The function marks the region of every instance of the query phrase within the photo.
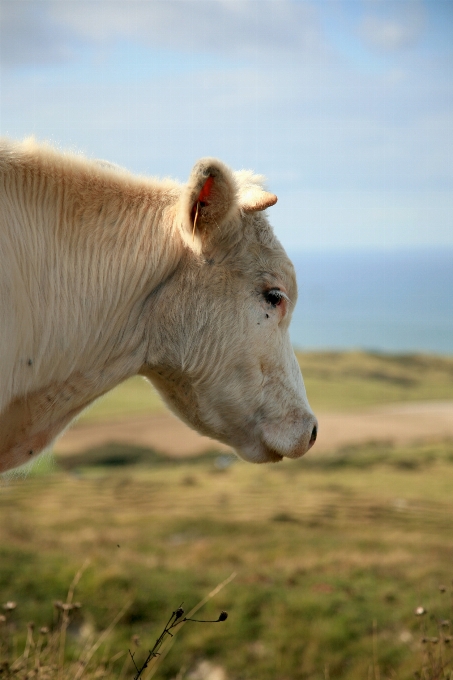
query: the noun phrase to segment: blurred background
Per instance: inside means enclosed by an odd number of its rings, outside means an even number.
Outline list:
[[[126,651],[134,634],[152,638],[160,621],[182,600],[194,603],[234,571],[237,575],[217,603],[232,613],[222,629],[186,631],[155,677],[195,680],[373,678],[436,678],[447,672],[453,552],[453,94],[453,2],[446,0],[0,0],[0,134],[17,140],[33,135],[56,146],[120,164],[137,173],[186,180],[197,158],[215,155],[235,169],[247,168],[266,176],[268,187],[280,200],[267,214],[296,267],[300,293],[291,333],[312,405],[320,419],[320,440],[304,460],[262,469],[237,463],[229,450],[190,431],[166,412],[158,397],[142,379],[129,381],[95,404],[55,445],[55,459],[44,459],[34,470],[0,488],[0,598],[17,601],[17,609],[5,609],[10,627],[0,658],[27,643],[22,623],[31,618],[58,629],[51,598],[64,598],[70,579],[87,555],[92,561],[80,584],[83,607],[72,622],[67,663],[88,648],[126,602],[133,602],[109,645],[93,653],[95,677],[130,677],[132,667]],[[416,606],[428,608],[430,616],[413,617]]]

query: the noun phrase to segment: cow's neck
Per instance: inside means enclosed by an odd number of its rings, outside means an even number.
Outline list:
[[[13,293],[11,324],[24,327],[19,335],[21,346],[16,348],[12,376],[8,397],[0,409],[0,470],[22,463],[47,446],[75,415],[96,398],[138,371],[143,362],[147,332],[143,306],[152,291],[176,268],[183,249],[174,221],[175,192],[164,192],[158,183],[140,191],[135,185],[122,191],[120,181],[103,186],[43,183],[39,177],[36,182],[25,183],[15,202],[20,208],[11,223],[22,232],[21,250],[13,266],[21,273]]]

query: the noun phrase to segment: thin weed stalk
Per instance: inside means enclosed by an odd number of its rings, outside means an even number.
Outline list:
[[[157,639],[153,647],[149,652],[148,655],[140,668],[136,665],[134,656],[129,649],[129,654],[135,668],[136,672],[134,680],[139,680],[144,672],[148,667],[151,660],[159,657],[161,646],[167,637],[173,638],[175,633],[170,632],[186,622],[209,623],[215,623],[224,621],[227,619],[228,615],[226,611],[221,611],[221,612],[217,620],[202,620],[185,617],[183,619],[184,611],[181,605],[177,610],[173,611],[168,621],[159,637]]]
[[[163,639],[161,643],[162,647],[162,651],[158,655],[150,659],[147,672],[143,674],[143,680],[150,680],[154,675],[170,650],[174,642],[176,634],[180,631],[187,621],[191,619],[208,601],[214,597],[236,577],[237,572],[233,572],[229,577],[220,583],[194,607],[190,611],[185,619],[181,620],[180,626],[175,630],[174,634]]]

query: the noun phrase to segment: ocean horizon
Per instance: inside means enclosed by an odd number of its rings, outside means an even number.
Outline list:
[[[453,355],[453,248],[426,248],[391,250],[355,250],[304,252],[287,250],[295,266],[300,296],[294,311],[290,331],[292,341],[295,347],[302,350],[336,350],[359,349],[381,352],[410,353],[415,352]]]

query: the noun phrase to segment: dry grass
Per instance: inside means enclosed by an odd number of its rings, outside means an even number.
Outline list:
[[[51,601],[65,598],[68,582],[87,556],[92,562],[78,585],[77,598],[82,604],[67,629],[66,660],[69,669],[75,669],[81,646],[94,643],[128,602],[132,605],[93,656],[90,677],[119,678],[133,635],[141,639],[136,658],[143,658],[169,612],[182,601],[188,610],[234,570],[239,575],[206,609],[206,618],[215,618],[221,608],[231,614],[221,629],[185,628],[155,678],[187,677],[204,662],[222,667],[231,679],[323,680],[327,677],[355,680],[379,677],[407,680],[426,667],[424,679],[449,678],[437,674],[440,650],[447,655],[449,627],[439,631],[438,621],[451,619],[450,594],[453,571],[453,496],[453,444],[437,442],[387,451],[382,465],[375,445],[340,453],[337,463],[313,464],[308,460],[258,468],[212,455],[181,464],[152,459],[151,466],[91,467],[89,454],[76,470],[14,480],[0,489],[0,602],[15,600],[18,606],[12,614],[17,657],[26,646],[25,623],[33,619],[36,630],[54,625]],[[430,612],[423,618],[413,615],[419,605]],[[412,468],[404,463],[412,458],[418,461]],[[446,584],[447,592],[439,592],[439,585]],[[129,665],[125,677],[132,677]]]
[[[146,658],[167,616],[182,602],[188,611],[234,571],[238,577],[204,609],[205,618],[216,618],[220,609],[228,610],[229,618],[221,627],[185,626],[173,647],[156,670],[155,680],[208,680],[216,676],[236,680],[449,680],[453,678],[451,643],[453,556],[453,442],[432,441],[399,448],[389,443],[374,443],[272,466],[251,466],[215,453],[190,460],[171,461],[148,449],[115,445],[65,458],[65,471],[43,460],[28,477],[13,477],[0,485],[0,605],[14,601],[18,607],[3,609],[0,679],[81,680],[133,678],[135,671],[127,651],[131,649],[139,666]],[[352,352],[299,354],[310,399],[315,409],[345,409],[406,400],[453,399],[453,359],[417,356],[394,356]],[[160,401],[145,382],[135,378],[100,400],[83,418],[94,421],[161,408]],[[88,557],[90,565],[68,599],[68,585]],[[428,612],[416,617],[418,606]]]

